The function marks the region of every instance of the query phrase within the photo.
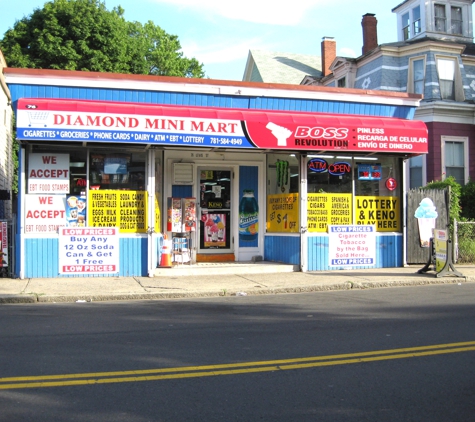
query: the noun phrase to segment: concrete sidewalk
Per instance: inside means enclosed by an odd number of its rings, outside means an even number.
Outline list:
[[[233,273],[232,266],[227,274],[182,275],[171,268],[166,276],[156,277],[122,277],[52,278],[16,279],[0,278],[0,303],[70,302],[124,300],[148,300],[196,297],[239,296],[251,295],[292,293],[405,286],[475,282],[475,265],[454,266],[458,272],[462,273],[463,277],[448,276],[436,278],[436,273],[432,271],[421,274],[417,272],[423,265],[400,268],[395,268],[305,272],[292,272],[252,273]]]

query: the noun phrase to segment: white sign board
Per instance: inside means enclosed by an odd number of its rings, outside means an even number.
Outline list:
[[[329,239],[329,266],[371,266],[375,265],[376,257],[376,236],[375,238],[376,228],[374,225],[328,225]]]
[[[29,155],[28,170],[28,193],[36,193],[40,194],[51,193],[70,193],[70,171],[69,154],[33,153]]]
[[[59,274],[110,274],[119,272],[119,233],[117,227],[105,228],[61,228],[59,238]]]
[[[57,233],[59,228],[66,225],[66,195],[33,195],[27,194],[25,197],[25,214],[24,227],[25,233]]]

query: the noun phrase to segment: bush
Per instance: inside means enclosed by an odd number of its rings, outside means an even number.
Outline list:
[[[461,216],[465,219],[471,220],[475,220],[475,182],[470,180],[467,184],[462,187],[461,192],[461,198],[460,202],[461,206]]]
[[[453,176],[449,176],[449,177],[442,181],[433,181],[429,183],[421,189],[442,189],[450,188],[449,207],[450,205],[449,216],[449,221],[451,226],[452,226],[454,219],[459,220],[461,215],[461,207],[460,203],[461,199],[461,192],[462,188],[460,184],[457,182]]]

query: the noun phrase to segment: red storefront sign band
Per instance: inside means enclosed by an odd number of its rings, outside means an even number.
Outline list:
[[[339,151],[400,153],[415,155],[428,152],[427,129],[424,122],[394,118],[318,113],[264,111],[260,110],[212,108],[77,100],[38,99],[19,99],[17,112],[17,138],[25,140],[59,140],[148,144],[208,147],[245,148],[300,151]]]

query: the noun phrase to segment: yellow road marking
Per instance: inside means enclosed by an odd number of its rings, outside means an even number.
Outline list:
[[[127,382],[154,381],[158,380],[177,379],[264,372],[284,370],[290,370],[377,361],[436,355],[473,351],[475,350],[475,341],[464,342],[384,350],[333,355],[278,360],[212,365],[194,366],[141,370],[53,375],[0,378],[0,390],[14,389],[71,386]]]

